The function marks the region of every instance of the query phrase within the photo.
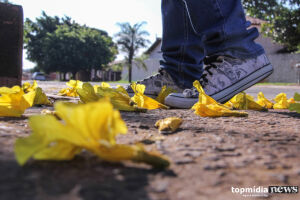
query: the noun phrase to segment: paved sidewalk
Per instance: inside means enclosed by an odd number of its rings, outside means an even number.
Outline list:
[[[268,112],[246,111],[250,115],[246,118],[229,117],[211,118],[205,118],[195,115],[192,110],[153,110],[145,113],[123,112],[121,114],[128,127],[128,134],[119,136],[118,142],[128,144],[142,142],[148,150],[156,150],[169,157],[172,163],[169,169],[161,171],[152,169],[148,166],[127,162],[114,164],[102,161],[97,157],[86,152],[79,155],[72,161],[54,162],[30,161],[23,167],[18,166],[14,157],[13,149],[16,138],[28,136],[31,131],[28,125],[28,117],[39,113],[43,108],[35,107],[27,110],[24,116],[20,118],[0,118],[0,199],[7,200],[137,200],[240,200],[244,199],[289,200],[300,199],[300,193],[294,194],[265,194],[269,197],[244,197],[240,194],[232,193],[232,187],[239,188],[267,187],[274,185],[285,185],[300,186],[300,114],[286,110],[272,110]],[[165,135],[159,134],[154,125],[157,120],[173,116],[181,117],[184,121],[180,129],[173,134]],[[254,96],[262,90],[268,98],[274,98],[279,92],[286,92],[290,98],[295,92],[299,92],[300,87],[264,86],[254,86],[246,92]],[[47,92],[55,94],[59,88],[65,87],[64,83],[52,82],[39,82],[38,84]]]
[[[274,99],[276,95],[283,92],[284,93],[286,93],[288,98],[290,98],[294,96],[295,92],[296,92],[300,93],[300,86],[277,86],[273,85],[275,86],[254,86],[250,88],[245,91],[246,93],[251,95],[255,97],[257,97],[258,92],[262,92],[264,93],[266,98],[270,99]]]

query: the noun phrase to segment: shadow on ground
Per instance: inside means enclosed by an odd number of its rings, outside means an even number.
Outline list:
[[[273,111],[273,113],[277,113],[278,114],[283,115],[294,118],[300,119],[300,114],[296,112],[282,111]]]
[[[119,199],[126,200],[141,199],[145,200],[150,199],[147,193],[146,189],[148,185],[148,175],[159,173],[159,171],[149,169],[126,166],[119,164],[114,164],[103,162],[94,157],[87,158],[85,157],[79,157],[69,162],[40,162],[35,161],[30,163],[23,167],[19,167],[15,161],[0,161],[0,199],[10,200],[23,199],[33,200],[48,199],[64,200],[68,199],[77,200],[90,200],[99,199],[103,200],[110,199]]]

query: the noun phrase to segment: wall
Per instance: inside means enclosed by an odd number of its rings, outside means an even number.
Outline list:
[[[159,62],[161,58],[161,55],[160,50],[161,46],[159,44],[152,52],[147,60],[144,61],[147,66],[147,70],[142,69],[144,68],[139,68],[135,63],[133,64],[132,73],[132,81],[136,81],[145,79],[145,78],[155,74],[158,72],[159,66]],[[122,80],[128,80],[128,67],[124,66],[122,72]]]
[[[273,41],[269,38],[263,37],[261,36],[255,41],[261,44],[264,48],[274,69],[274,71],[272,75],[268,77],[265,81],[270,82],[280,82],[293,83],[297,83],[298,81],[297,69],[295,68],[295,64],[300,63],[300,54],[283,53],[277,53],[277,51],[283,48],[283,46],[272,42]]]
[[[287,53],[283,54],[279,54],[276,52],[284,47],[276,43],[273,43],[271,39],[266,37],[261,36],[255,41],[260,44],[264,47],[264,48],[274,68],[274,73],[265,80],[267,82],[280,82],[297,83],[298,81],[297,69],[295,68],[295,64],[300,63],[300,54],[293,54]],[[148,66],[148,70],[140,69],[135,65],[133,65],[133,69],[132,78],[133,81],[141,80],[158,72],[159,64],[159,60],[161,59],[160,44],[152,52],[149,57],[145,62]],[[122,80],[128,80],[128,68],[124,66],[122,74]]]

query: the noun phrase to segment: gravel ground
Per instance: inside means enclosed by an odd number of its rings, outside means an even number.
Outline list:
[[[256,187],[267,187],[273,185],[291,185],[300,186],[300,114],[284,110],[271,110],[267,112],[247,111],[250,117],[244,118],[223,117],[219,118],[205,118],[197,116],[190,110],[156,110],[145,113],[138,113],[122,112],[122,116],[129,128],[128,134],[118,137],[119,142],[128,144],[139,142],[143,142],[148,150],[156,150],[169,157],[172,163],[169,169],[161,171],[152,169],[147,166],[130,162],[125,162],[117,164],[107,163],[88,153],[79,154],[73,161],[53,162],[30,161],[23,167],[18,166],[14,158],[13,147],[16,138],[26,136],[31,133],[28,124],[28,116],[39,113],[44,108],[32,108],[27,110],[23,118],[0,118],[0,199],[7,200],[23,199],[30,200],[51,199],[60,200],[104,200],[109,199],[142,200],[193,200],[212,199],[216,200],[249,199],[291,199],[300,199],[300,194],[273,194],[266,197],[244,197],[240,194],[233,193],[231,188]],[[160,135],[154,125],[157,120],[172,116],[183,117],[184,122],[179,130],[173,134],[165,135]],[[57,91],[57,86],[53,84],[45,88],[40,84],[46,91]],[[257,87],[248,90],[255,92]]]

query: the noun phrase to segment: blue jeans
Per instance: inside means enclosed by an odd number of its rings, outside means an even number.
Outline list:
[[[227,55],[239,58],[253,58],[264,53],[264,49],[253,41],[259,36],[258,30],[254,28],[249,29],[250,23],[246,21],[244,11],[240,0],[162,0],[163,33],[162,40],[162,46],[163,60],[161,60],[161,68],[166,70],[173,78],[178,85],[184,88],[191,88],[194,80],[198,80],[201,76],[203,71],[203,60],[206,56],[217,55]]]

